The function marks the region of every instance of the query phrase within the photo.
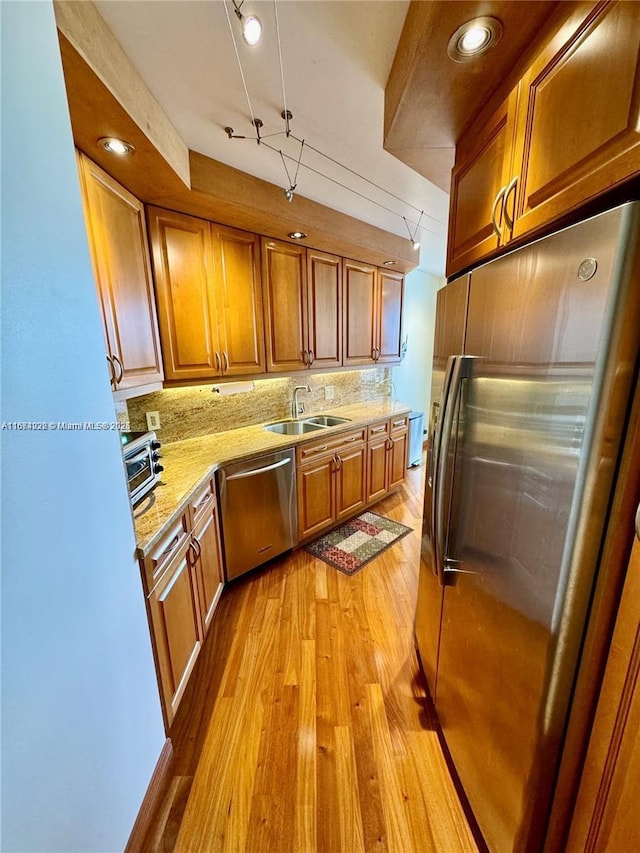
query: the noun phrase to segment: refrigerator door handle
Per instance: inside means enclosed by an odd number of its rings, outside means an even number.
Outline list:
[[[437,575],[441,584],[445,586],[445,571],[456,571],[457,562],[445,556],[447,519],[446,512],[450,504],[450,494],[445,494],[446,470],[452,436],[456,408],[463,380],[470,377],[473,356],[458,355],[451,358],[454,362],[448,389],[448,396],[442,417],[434,490],[434,530],[433,539],[437,546],[433,548]]]
[[[458,356],[453,355],[448,358],[443,384],[438,420],[436,425],[432,455],[432,473],[431,477],[433,485],[433,499],[431,503],[431,532],[434,573],[442,583],[443,579],[442,570],[442,557],[441,544],[438,534],[438,510],[439,476],[442,438],[443,434],[443,426],[447,413],[453,375],[456,367]]]

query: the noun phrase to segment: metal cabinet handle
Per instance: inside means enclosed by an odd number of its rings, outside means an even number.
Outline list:
[[[497,237],[501,238],[501,229],[499,224],[497,223],[496,218],[497,208],[500,201],[502,198],[502,206],[501,210],[504,210],[504,197],[507,190],[507,186],[503,186],[497,194],[493,202],[491,213],[491,223],[494,231]]]
[[[123,363],[117,355],[112,354],[112,358],[114,362],[118,365],[119,370],[119,374],[116,380],[116,384],[118,384],[122,381],[124,372]]]
[[[371,428],[371,433],[374,434],[386,430],[386,425],[382,425],[380,426]]]
[[[405,419],[401,419],[401,420],[394,421],[393,424],[394,427],[398,427],[404,425],[405,421]]]
[[[227,481],[242,479],[256,475],[279,468],[290,463],[291,461],[288,457],[275,463],[260,468],[254,469],[244,472],[237,473],[227,477]]]
[[[312,366],[314,362],[315,359],[313,350],[309,350],[309,366]]]
[[[196,512],[213,498],[213,493],[211,490],[207,490],[200,498],[197,503],[193,504],[193,508]]]
[[[230,367],[229,362],[229,358],[226,349],[223,353],[225,365],[225,372],[227,372],[228,371]]]
[[[304,365],[308,365],[309,364],[308,357],[308,352],[306,349],[302,351],[302,360]]]
[[[187,561],[191,567],[195,564],[198,558],[198,553],[194,544],[193,540],[189,542],[186,553]]]
[[[201,557],[202,553],[202,549],[200,541],[195,535],[192,535],[192,541],[193,545],[197,548],[197,556],[198,560]]]
[[[510,234],[512,234],[515,220],[515,206],[516,198],[514,194],[514,207],[513,205],[514,214],[512,218],[509,214],[508,207],[508,200],[510,195],[515,189],[517,185],[519,176],[515,176],[506,188],[504,196],[503,211],[504,218],[509,230]]]
[[[220,355],[218,351],[215,352],[216,368],[216,372],[218,373],[222,373],[222,367]]]
[[[310,449],[310,452],[316,453],[324,451],[326,451],[328,448],[327,444],[319,447]]]
[[[111,356],[107,355],[106,356],[110,369],[110,383],[113,388],[115,388],[117,383],[116,380],[115,367]]]
[[[336,471],[340,471],[342,468],[342,461],[339,455],[337,453],[334,457],[334,459],[336,466]]]

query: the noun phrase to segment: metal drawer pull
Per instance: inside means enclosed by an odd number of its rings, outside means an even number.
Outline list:
[[[110,370],[110,383],[114,388],[118,382],[116,381],[115,366],[111,356],[107,355],[106,354],[106,358],[109,364]]]
[[[374,427],[376,428],[371,428],[371,433],[376,433],[381,432],[386,430],[386,425],[382,425],[384,426]]]
[[[395,421],[393,422],[393,426],[401,426],[405,424],[405,419],[403,419],[401,420]]]
[[[230,369],[229,360],[228,354],[226,350],[223,353],[225,364],[225,372],[229,370]]]
[[[343,442],[344,443],[348,443],[353,442],[357,440],[358,436],[352,436],[354,437],[344,439]]]
[[[196,556],[198,559],[200,558],[202,553],[202,549],[201,544],[198,538],[194,535],[192,535],[192,543],[196,548],[197,546],[197,552]]]
[[[303,350],[302,354],[302,358],[303,364],[308,365],[309,363],[308,356],[308,352],[307,350]]]
[[[279,468],[290,463],[291,460],[287,458],[270,465],[260,468],[232,475],[225,478],[229,481],[246,478]]]
[[[315,358],[313,350],[309,350],[309,366],[313,365]]]
[[[493,203],[492,207],[491,216],[491,222],[494,232],[499,239],[501,236],[501,229],[496,220],[496,214],[499,201],[503,198],[503,210],[504,208],[504,196],[508,187],[504,186],[499,190],[496,196]]]
[[[222,368],[220,355],[218,351],[216,351],[215,354],[216,366],[216,370],[218,373],[222,373]]]
[[[193,508],[196,512],[210,500],[213,496],[213,492],[209,489],[200,499],[198,502],[193,505]]]
[[[328,445],[324,445],[316,448],[312,448],[309,452],[313,452],[314,453],[324,451],[328,449]]]

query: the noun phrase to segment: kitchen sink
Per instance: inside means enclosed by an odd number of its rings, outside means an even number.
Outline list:
[[[287,435],[298,435],[323,429],[323,425],[304,421],[284,421],[266,425],[265,424],[264,429],[271,432]]]
[[[305,419],[305,422],[311,424],[316,424],[324,427],[328,427],[350,422],[347,418],[338,417],[325,415],[321,415]]]

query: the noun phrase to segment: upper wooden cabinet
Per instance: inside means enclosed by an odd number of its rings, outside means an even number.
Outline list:
[[[161,382],[163,375],[143,204],[83,154],[77,154],[89,245],[103,318],[105,338],[112,388],[118,391],[128,391]]]
[[[505,240],[503,209],[505,195],[511,181],[518,97],[517,87],[510,96],[476,132],[467,134],[461,141],[456,152],[456,164],[452,173],[452,179],[447,258],[447,274],[470,265],[497,249]]]
[[[403,298],[404,292],[404,275],[379,268],[377,272],[376,283],[376,342],[377,352],[375,358],[376,363],[398,363],[401,359]]]
[[[345,259],[343,270],[343,365],[366,365],[378,363],[398,363],[401,357],[402,312],[404,285],[404,275]]]
[[[265,294],[265,324],[267,332],[267,369],[272,372],[341,366],[342,360],[341,320],[341,279],[342,259],[336,256],[283,242],[262,238],[262,263]]]
[[[307,284],[308,336],[309,366],[317,368],[326,367],[337,367],[342,365],[342,258],[315,250],[307,249]]]
[[[448,276],[490,255],[510,241],[537,232],[606,191],[640,173],[640,10],[635,2],[600,2],[592,4],[567,4],[567,14],[553,36],[547,40],[509,98],[489,117],[483,112],[458,143],[452,181],[447,272]]]
[[[223,376],[264,373],[264,340],[258,240],[254,235],[217,225],[195,217],[150,207],[148,213],[166,380],[206,379]]]
[[[535,60],[522,81],[521,107],[519,111],[516,156],[518,184],[513,236],[518,237],[552,220],[640,172],[640,8],[636,2],[596,3],[586,18],[583,12],[572,17]]]

